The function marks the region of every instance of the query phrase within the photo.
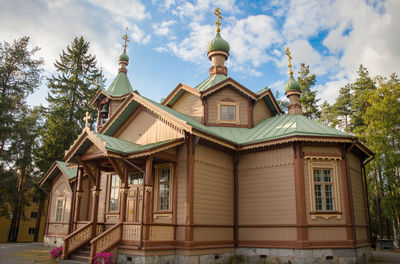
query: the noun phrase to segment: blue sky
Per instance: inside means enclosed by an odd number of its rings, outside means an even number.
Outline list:
[[[283,87],[288,77],[287,60],[284,51],[288,45],[292,53],[295,76],[300,63],[306,63],[317,76],[318,98],[333,102],[340,88],[356,78],[356,71],[361,63],[367,67],[372,76],[379,75],[389,76],[393,72],[400,72],[400,50],[398,45],[400,38],[400,1],[396,0],[325,0],[282,0],[260,1],[210,0],[189,1],[171,0],[64,0],[44,1],[0,0],[2,7],[0,11],[0,41],[9,41],[25,35],[31,36],[31,44],[41,47],[39,55],[45,59],[45,76],[54,74],[53,64],[62,50],[77,36],[82,36],[91,43],[90,53],[95,54],[109,84],[117,73],[119,56],[122,51],[122,36],[128,26],[130,63],[128,67],[128,75],[133,87],[142,94],[157,101],[165,97],[181,82],[193,87],[208,77],[209,62],[206,53],[206,45],[215,35],[215,21],[214,8],[219,7],[222,13],[221,36],[230,43],[231,49],[227,74],[251,90],[257,91],[267,86],[283,95]],[[46,79],[40,89],[27,100],[32,105],[44,104],[47,93]]]

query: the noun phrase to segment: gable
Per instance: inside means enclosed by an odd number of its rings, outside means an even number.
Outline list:
[[[201,123],[203,122],[204,108],[200,97],[190,93],[186,92],[170,107],[173,109],[177,111],[187,115],[193,118],[197,121]]]
[[[179,132],[170,126],[166,124],[161,120],[154,115],[147,111],[143,107],[136,112],[132,113],[133,120],[122,130],[117,132],[114,136],[120,139],[132,142],[136,144],[144,145],[162,141],[174,139],[183,137],[183,133]]]
[[[270,110],[267,106],[264,100],[260,100],[256,102],[253,108],[253,114],[254,126],[256,125],[263,120],[267,118],[272,116],[272,112]]]
[[[239,104],[239,125],[247,127],[249,119],[248,113],[249,103],[248,99],[244,96],[235,91],[231,88],[226,87],[219,90],[211,95],[207,98],[208,118],[207,125],[218,125],[218,104],[222,102],[234,102]]]

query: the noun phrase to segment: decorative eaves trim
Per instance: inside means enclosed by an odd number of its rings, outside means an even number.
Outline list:
[[[196,96],[200,96],[201,95],[199,91],[189,86],[182,83],[179,83],[173,91],[163,100],[162,104],[164,105],[168,105],[168,104],[177,94],[180,90],[184,90]]]
[[[202,92],[199,93],[201,93],[201,97],[205,97],[219,90],[229,84],[230,84],[252,99],[257,100],[257,95],[253,92],[236,81],[229,77],[230,78],[225,79],[224,81],[220,82],[214,86]]]

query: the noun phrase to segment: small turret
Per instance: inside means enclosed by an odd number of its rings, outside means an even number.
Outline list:
[[[222,38],[220,34],[220,19],[222,20],[221,14],[218,7],[214,13],[217,17],[217,33],[214,39],[209,42],[207,49],[208,53],[206,54],[212,63],[212,66],[209,71],[210,75],[219,74],[223,74],[227,76],[227,68],[224,64],[227,59],[228,59],[229,55],[230,47],[229,43]]]
[[[288,115],[302,115],[302,110],[301,105],[299,101],[299,99],[301,95],[301,87],[299,83],[293,76],[292,66],[291,61],[292,57],[288,47],[286,50],[286,55],[288,56],[289,62],[288,66],[289,68],[289,77],[288,81],[285,86],[285,94],[289,101],[288,111]]]

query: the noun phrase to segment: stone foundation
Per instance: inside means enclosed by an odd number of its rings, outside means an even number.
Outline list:
[[[63,236],[44,236],[44,246],[49,247],[55,248],[53,247],[59,247],[63,246]]]
[[[237,248],[236,254],[244,260],[244,263],[265,263],[306,264],[323,263],[332,264],[336,263],[345,264],[355,264],[366,263],[371,260],[371,247],[362,247],[364,248],[350,249],[274,249],[252,248]]]
[[[236,254],[232,253],[212,254],[190,256],[182,255],[165,255],[143,256],[124,254],[119,253],[118,258],[118,263],[122,264],[206,264],[216,263],[222,264],[227,263],[254,263],[267,264],[271,263],[288,264],[315,264],[319,263],[334,264],[355,264],[368,263],[371,259],[371,247],[362,247],[364,248],[350,249],[277,249],[273,248],[269,249],[259,248],[236,248]]]

